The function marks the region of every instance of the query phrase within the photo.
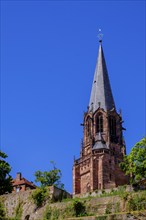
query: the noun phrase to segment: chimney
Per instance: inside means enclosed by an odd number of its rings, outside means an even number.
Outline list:
[[[21,180],[22,177],[21,172],[18,172],[16,175],[16,180]]]

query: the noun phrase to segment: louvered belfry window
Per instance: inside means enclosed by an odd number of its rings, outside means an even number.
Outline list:
[[[87,123],[87,136],[90,136],[91,134],[91,120],[88,116]]]
[[[109,118],[109,124],[110,136],[110,140],[113,142],[117,142],[116,137],[116,121],[115,117],[111,116]]]
[[[116,136],[116,119],[112,116],[109,117],[109,122],[110,134],[114,136]]]
[[[103,132],[103,116],[101,114],[97,116],[96,123],[96,131],[97,133],[102,132]]]

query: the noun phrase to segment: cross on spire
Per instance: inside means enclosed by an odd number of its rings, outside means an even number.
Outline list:
[[[102,42],[103,36],[101,29],[98,29],[98,36],[97,34],[100,44]]]

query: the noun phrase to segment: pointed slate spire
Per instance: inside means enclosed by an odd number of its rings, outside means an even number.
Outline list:
[[[104,109],[106,111],[115,108],[115,106],[111,88],[107,70],[106,64],[103,51],[102,45],[102,41],[100,39],[99,43],[100,41],[98,56],[93,82],[92,87],[90,99],[89,106],[89,110],[95,112],[99,107]]]

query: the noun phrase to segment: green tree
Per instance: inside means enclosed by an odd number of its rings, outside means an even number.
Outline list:
[[[124,161],[120,164],[120,166],[125,173],[126,175],[130,175],[130,179],[132,184],[137,183],[139,183],[140,180],[145,179],[146,179],[146,138],[142,138],[139,142],[135,144],[135,145],[132,149],[129,155],[127,155],[124,157]]]
[[[61,183],[61,180],[62,174],[60,169],[56,168],[55,163],[53,161],[49,162],[53,165],[53,169],[52,169],[48,171],[40,172],[42,171],[36,171],[35,174],[36,179],[35,180],[36,182],[40,182],[41,187],[52,186],[52,185],[57,186],[57,187],[62,189],[64,188],[64,184]]]
[[[7,156],[4,152],[0,151],[0,195],[1,195],[7,192],[11,192],[12,190],[12,179],[9,173],[10,173],[11,169],[10,165],[4,160],[8,157]]]

